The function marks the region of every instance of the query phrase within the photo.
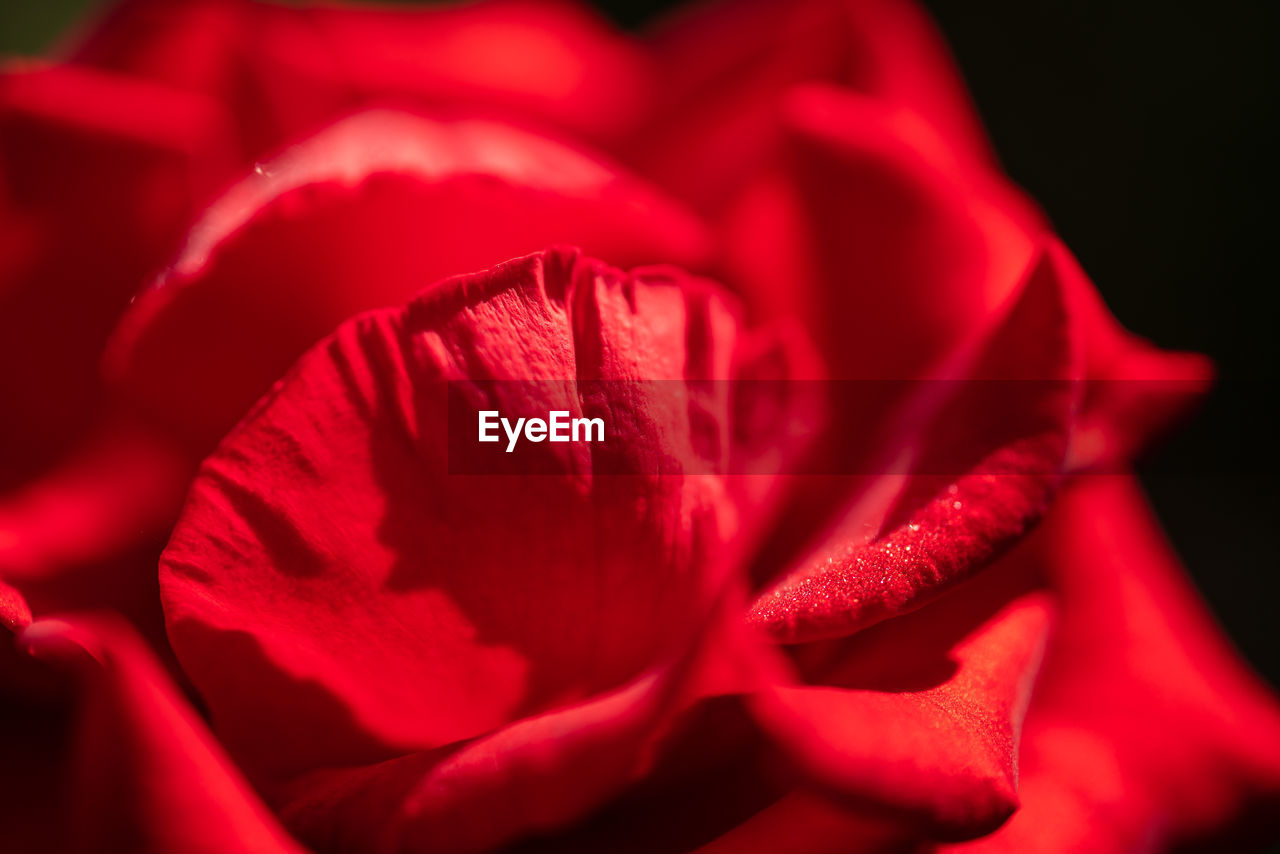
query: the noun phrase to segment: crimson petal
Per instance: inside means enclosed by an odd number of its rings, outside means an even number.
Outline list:
[[[1015,578],[989,576],[969,584],[922,611],[881,624],[838,644],[799,647],[791,652],[800,665],[799,681],[760,691],[752,697],[758,718],[816,785],[849,805],[906,823],[916,833],[937,838],[969,838],[990,832],[1008,818],[1017,806],[1017,756],[1023,718],[1048,631],[1051,610],[1048,598],[1037,592],[1008,597],[1022,583]]]
[[[701,205],[717,207],[759,173],[762,165],[774,159],[780,140],[777,109],[788,89],[808,82],[833,85],[889,107],[912,110],[965,159],[987,164],[993,160],[980,124],[946,48],[927,16],[912,3],[889,0],[757,0],[703,4],[681,12],[659,27],[652,39],[660,75],[660,99],[650,126],[637,138],[635,155],[662,183]]]
[[[1031,559],[1043,567],[1060,601],[1060,627],[1047,652],[1044,673],[1026,720],[1024,808],[999,834],[970,847],[978,851],[1061,852],[1087,847],[1108,854],[1196,844],[1207,850],[1248,850],[1248,831],[1274,832],[1280,795],[1280,705],[1240,661],[1198,599],[1132,476],[1093,475],[1076,479],[1029,544]]]
[[[98,359],[109,332],[133,292],[173,249],[190,212],[228,165],[219,157],[226,119],[217,105],[189,94],[131,78],[68,66],[9,66],[0,79],[0,210],[5,211],[5,228],[16,222],[19,239],[0,244],[0,394],[5,402],[5,417],[0,420],[0,488],[19,482],[50,461],[90,424],[99,393]]]
[[[587,154],[499,123],[436,120],[377,110],[349,118],[269,162],[219,200],[192,231],[183,254],[152,288],[141,294],[113,340],[107,368],[129,395],[204,448],[221,436],[304,349],[358,311],[400,303],[440,277],[481,268],[567,240],[614,263],[632,265],[660,260],[698,267],[706,242],[698,221],[642,183],[618,173]]]
[[[915,609],[976,572],[1025,534],[1044,512],[1059,477],[1079,390],[1077,352],[1068,306],[1052,265],[1043,257],[1032,268],[1016,300],[982,346],[976,362],[958,369],[960,378],[939,383],[953,398],[924,416],[925,425],[906,431],[914,471],[884,511],[885,532],[870,541],[853,535],[854,521],[841,521],[815,553],[754,603],[747,619],[776,641],[791,643],[844,636],[886,618]],[[850,520],[860,520],[865,506],[858,495],[849,512]],[[923,397],[938,395],[933,383],[924,385]]]
[[[371,106],[483,109],[591,136],[612,137],[633,126],[647,97],[648,67],[639,50],[585,6],[554,0],[494,0],[451,7],[385,8],[334,5],[305,7],[223,0],[126,0],[70,49],[72,61],[159,81],[213,98],[241,118],[242,152],[251,157],[316,130],[346,112]]]
[[[724,408],[668,408],[642,380],[663,380],[666,387],[729,375],[736,346],[737,319],[713,289],[671,269],[621,273],[571,252],[554,250],[430,288],[406,308],[374,312],[352,320],[303,358],[204,464],[160,566],[166,615],[177,656],[209,704],[217,732],[254,774],[276,786],[334,764],[383,766],[362,775],[385,793],[420,771],[425,800],[405,801],[405,810],[424,810],[420,833],[441,834],[440,816],[453,809],[469,816],[513,788],[533,805],[488,828],[458,827],[460,849],[479,831],[503,837],[578,811],[610,790],[597,775],[590,792],[558,775],[580,776],[585,762],[613,781],[629,767],[637,733],[654,722],[652,689],[665,699],[678,694],[724,581],[725,543],[750,525],[750,508],[736,504],[719,475],[644,474],[657,454],[687,455],[695,435],[729,426]],[[578,408],[574,377],[618,382],[602,401],[620,438],[607,462],[619,476],[593,477],[591,458],[553,454],[549,475],[471,477],[449,473],[444,416],[447,380],[495,395],[493,408],[515,415]],[[299,823],[324,822],[326,796],[349,804],[346,780],[334,783],[341,795],[287,791]],[[538,806],[534,782],[564,793],[564,803]],[[561,734],[554,742],[530,736],[549,727]],[[476,380],[545,380],[540,383],[475,384]]]
[[[125,850],[156,854],[250,852],[257,854],[299,854],[300,850],[255,796],[141,642],[118,619],[79,615],[37,621],[24,628],[16,640],[25,650],[76,683],[75,746],[67,828],[45,828],[43,842],[49,846],[69,828],[73,850]]]

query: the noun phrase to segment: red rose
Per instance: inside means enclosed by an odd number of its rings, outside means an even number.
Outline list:
[[[114,8],[54,62],[14,66],[0,78],[0,387],[0,595],[5,835],[15,850],[819,852],[918,849],[1147,851],[1272,833],[1280,782],[1280,709],[1221,641],[1147,510],[1126,461],[1208,383],[1203,358],[1163,352],[1121,329],[1034,205],[1002,176],[937,35],[915,7],[893,0],[780,0],[701,6],[634,42],[566,2],[497,2],[433,9],[304,8],[227,0],[131,0]],[[475,428],[457,412],[599,418],[601,444],[527,442],[500,473],[481,473],[457,455]]]

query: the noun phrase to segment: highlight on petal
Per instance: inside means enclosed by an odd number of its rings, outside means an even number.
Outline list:
[[[140,295],[111,345],[107,371],[130,398],[169,423],[203,449],[219,438],[304,350],[355,312],[400,303],[441,277],[481,268],[567,240],[613,263],[631,265],[660,261],[702,267],[707,239],[696,219],[643,183],[612,170],[591,155],[502,124],[472,120],[437,120],[378,110],[350,117],[268,163],[217,201],[191,233],[183,253],[153,287]]]
[[[421,814],[420,831],[436,839],[445,815],[479,815],[486,804],[524,800],[528,807],[489,815],[487,826],[459,825],[450,845],[466,851],[478,833],[502,840],[584,809],[634,769],[636,739],[681,690],[724,584],[729,543],[752,526],[752,508],[737,502],[719,474],[650,474],[656,456],[680,458],[712,432],[731,436],[728,404],[701,397],[702,381],[731,374],[739,324],[716,290],[673,269],[644,269],[625,274],[570,251],[540,253],[431,287],[407,307],[358,316],[310,351],[204,463],[160,566],[166,616],[176,653],[210,708],[217,733],[254,776],[274,787],[329,765],[369,766],[370,785],[406,792],[399,824],[386,833],[416,833],[408,816]],[[603,411],[622,439],[604,460],[545,447],[548,474],[480,477],[451,473],[445,436],[449,387],[461,385],[504,413],[531,415],[554,408]],[[352,813],[288,788],[299,823],[341,821]],[[641,379],[689,390],[684,406],[668,407]],[[597,400],[582,380],[617,380],[625,392]],[[530,788],[565,793],[565,803],[542,804]],[[586,792],[567,777],[595,781]],[[348,839],[359,823],[332,832]],[[599,466],[619,476],[593,476]]]
[[[126,0],[71,48],[70,57],[77,63],[120,70],[213,97],[241,118],[244,150],[250,157],[317,129],[342,114],[368,105],[478,109],[607,139],[633,127],[648,96],[648,67],[640,50],[585,5],[555,0],[508,0],[401,8],[200,1]]]
[[[1067,852],[1085,847],[1108,854],[1188,845],[1206,850],[1246,850],[1275,831],[1280,799],[1280,706],[1232,651],[1186,579],[1135,481],[1130,476],[1094,475],[1075,479],[1027,546],[1029,559],[1043,568],[1056,594],[1060,617],[1027,718],[1024,740],[1023,807],[1004,829],[989,838],[955,850],[992,852]]]
[[[857,493],[818,546],[752,606],[747,620],[777,642],[793,643],[845,636],[879,621],[914,609],[976,573],[1028,532],[1045,511],[1059,478],[1080,390],[1078,352],[1068,306],[1052,265],[1043,257],[1029,270],[1020,291],[994,329],[976,337],[977,355],[961,359],[939,383],[924,383],[906,406],[919,406],[892,439],[904,446],[910,465],[906,476],[878,478],[883,487],[869,494],[879,513],[868,513],[868,492]],[[867,518],[877,525],[866,531]]]
[[[124,850],[162,854],[185,852],[280,854],[302,852],[254,795],[142,643],[121,622],[109,617],[79,615],[30,623],[17,637],[20,646],[74,684],[74,749],[66,754],[69,763],[65,826],[45,828],[45,842],[52,847],[65,831],[73,850]]]
[[[969,838],[989,833],[1017,808],[1018,747],[1023,718],[1049,627],[1050,601],[1040,592],[1017,593],[1027,585],[1016,576],[1004,574],[975,580],[923,610],[887,622],[842,641],[794,647],[789,651],[797,666],[796,682],[759,691],[752,699],[759,720],[808,777],[830,796],[871,814],[904,822],[915,834],[936,838]]]

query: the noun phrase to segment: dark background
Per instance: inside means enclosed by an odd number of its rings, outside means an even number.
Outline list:
[[[926,0],[951,44],[1009,174],[1041,202],[1123,323],[1166,347],[1202,351],[1216,360],[1224,382],[1192,423],[1142,462],[1144,480],[1161,517],[1200,588],[1242,652],[1273,685],[1280,685],[1280,646],[1275,625],[1280,563],[1274,550],[1280,531],[1280,469],[1275,448],[1280,427],[1276,414],[1277,371],[1276,288],[1277,110],[1280,4],[1255,0],[1219,0],[1211,5],[1147,0]],[[0,0],[0,53],[38,53],[90,4],[92,0]],[[634,26],[672,3],[599,3],[623,25]]]

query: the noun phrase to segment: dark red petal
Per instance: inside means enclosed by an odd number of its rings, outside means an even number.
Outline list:
[[[838,0],[757,0],[704,4],[677,15],[655,34],[654,45],[660,75],[660,102],[651,126],[635,139],[635,156],[668,186],[697,203],[714,205],[737,193],[775,156],[779,140],[778,107],[789,88],[807,82],[827,82],[875,101],[890,109],[909,110],[918,116],[961,157],[985,163],[992,159],[982,129],[943,43],[925,15],[911,3]]]
[[[87,438],[62,461],[23,486],[0,495],[0,574],[15,584],[48,581],[71,569],[84,569],[150,539],[166,535],[194,469],[185,452],[163,436],[130,418],[114,417],[94,426]],[[114,579],[117,584],[129,583],[124,577]]]
[[[342,113],[373,104],[491,111],[545,123],[593,136],[612,137],[634,125],[647,97],[648,68],[639,50],[585,6],[553,0],[501,0],[452,6],[390,8],[327,6],[298,7],[264,3],[131,0],[112,13],[72,51],[73,60],[156,79],[211,96],[231,108],[241,120],[244,151],[252,157],[301,134],[313,132]]]
[[[729,368],[737,322],[714,292],[672,270],[624,274],[566,251],[533,255],[429,290],[407,307],[357,317],[308,354],[205,463],[161,563],[162,585],[171,638],[185,669],[208,701],[219,735],[250,768],[278,779],[325,765],[375,762],[453,744],[619,687],[686,649],[719,587],[724,543],[745,525],[716,475],[644,475],[655,456],[688,454],[693,434],[727,424],[724,410],[663,410],[648,386],[628,381],[716,377]],[[505,476],[448,475],[445,380],[460,380],[505,413],[530,415],[556,407],[607,406],[619,442],[598,461],[548,452],[549,475]],[[603,400],[578,403],[571,380],[580,376],[619,381]],[[557,381],[474,385],[483,378]],[[593,478],[593,465],[633,474]]]
[[[1028,546],[1056,589],[1061,616],[1027,720],[1024,744],[1023,809],[994,837],[959,850],[1002,852],[1064,852],[1086,849],[1111,854],[1169,848],[1193,842],[1208,850],[1253,850],[1245,837],[1250,830],[1274,835],[1280,800],[1280,704],[1238,660],[1191,587],[1132,477],[1092,475],[1074,481]]]
[[[798,89],[787,99],[788,175],[798,192],[816,277],[807,301],[792,301],[792,311],[804,318],[827,359],[833,377],[907,379],[919,376],[939,359],[946,358],[973,329],[988,325],[998,307],[1010,296],[1036,252],[1037,217],[1014,191],[987,172],[964,165],[915,113],[820,85]],[[751,293],[788,287],[787,282],[753,277],[745,281]],[[807,299],[803,286],[796,292],[800,300]],[[747,234],[729,238],[746,243]]]
[[[979,338],[980,356],[963,360],[943,381],[924,384],[916,396],[925,398],[925,411],[900,432],[911,471],[883,507],[879,526],[865,535],[866,493],[855,494],[846,515],[817,550],[752,605],[748,621],[779,642],[791,643],[844,636],[886,618],[915,609],[981,569],[1029,530],[1045,511],[1060,473],[1078,393],[1078,350],[1065,297],[1052,265],[1041,257],[996,329]],[[927,400],[940,394],[949,398],[940,404]]]
[[[1049,607],[1045,596],[1034,592],[1009,600],[1010,579],[989,576],[965,586],[927,609],[883,624],[838,644],[796,648],[793,653],[799,663],[798,682],[761,691],[753,698],[760,720],[813,781],[849,804],[907,823],[916,833],[943,838],[971,837],[992,831],[1017,807],[1017,754],[1022,721],[1048,629]]]
[[[98,358],[108,333],[132,293],[172,250],[192,204],[218,173],[216,158],[222,116],[215,106],[183,93],[115,76],[63,66],[11,68],[0,76],[0,201],[6,230],[14,223],[18,229],[0,240],[0,394],[6,413],[0,421],[0,490],[25,478],[52,460],[90,421],[98,390]]]
[[[712,842],[698,848],[693,854],[774,854],[783,850],[791,854],[876,854],[909,850],[901,829],[851,811],[819,795],[803,791],[790,794],[758,813],[742,824]]]
[[[614,692],[570,707],[529,717],[486,736],[446,750],[407,756],[360,768],[317,772],[294,783],[282,795],[282,816],[304,839],[337,851],[369,851],[372,827],[375,851],[471,852],[489,850],[523,834],[556,829],[571,824],[646,772],[663,720],[673,712],[671,692],[689,676],[680,668],[649,674]]]
[[[443,276],[473,271],[563,241],[575,242],[613,263],[631,265],[662,260],[699,267],[707,241],[698,221],[642,183],[612,170],[590,155],[505,125],[476,121],[439,121],[379,110],[347,119],[265,165],[216,203],[192,231],[185,252],[153,288],[141,295],[113,344],[108,369],[133,397],[203,445],[218,439],[303,350],[355,312],[399,303]]]
[[[1197,403],[1209,389],[1213,378],[1213,366],[1206,357],[1193,353],[1163,351],[1122,328],[1103,303],[1099,294],[1068,249],[1054,238],[1046,241],[1046,250],[1065,288],[1071,293],[1086,346],[1086,370],[1091,381],[1084,398],[1082,416],[1074,428],[1068,462],[1072,470],[1103,470],[1123,465]]]
[[[156,854],[248,852],[272,854],[301,851],[249,789],[203,725],[136,637],[121,623],[105,618],[76,616],[60,620],[39,620],[26,627],[17,640],[32,654],[63,672],[77,684],[74,750],[67,759],[74,764],[66,808],[73,850],[124,850]],[[57,839],[65,828],[48,828],[46,840]],[[56,790],[41,793],[46,802],[58,799]]]

